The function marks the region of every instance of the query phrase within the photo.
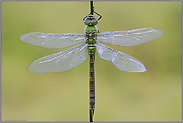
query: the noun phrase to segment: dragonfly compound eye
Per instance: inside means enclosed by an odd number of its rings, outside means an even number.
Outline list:
[[[92,15],[88,15],[85,19],[84,21],[85,25],[97,25],[98,21],[99,20]]]

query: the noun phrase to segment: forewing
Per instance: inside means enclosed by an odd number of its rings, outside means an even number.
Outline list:
[[[100,57],[106,60],[110,61],[118,68],[123,71],[132,72],[146,72],[146,69],[142,62],[141,62],[133,57],[121,52],[115,50],[102,44],[98,42],[97,44],[96,42],[97,51]]]
[[[138,29],[126,31],[122,31],[108,32],[102,32],[98,34],[98,41],[104,43],[116,45],[123,46],[134,46],[151,41],[160,37],[163,35],[163,31],[159,29],[155,28],[140,28],[142,29]]]
[[[30,44],[39,46],[47,48],[51,48],[55,49],[59,48],[63,48],[71,46],[78,44],[82,42],[84,42],[85,37],[83,33],[76,33],[60,34],[44,33],[28,33],[24,34],[19,38],[23,41]]]
[[[41,73],[56,72],[60,72],[65,71],[77,66],[83,62],[83,61],[87,59],[88,53],[87,55],[86,45],[88,44],[81,44],[83,45],[76,46],[65,51],[54,54],[49,55],[41,58],[35,61],[29,65],[28,70],[28,71],[36,73]]]

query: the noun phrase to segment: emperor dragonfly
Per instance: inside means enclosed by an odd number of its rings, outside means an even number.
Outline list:
[[[144,28],[126,31],[104,32],[99,32],[96,25],[97,25],[98,21],[101,17],[98,19],[90,14],[85,17],[84,22],[86,26],[84,32],[86,33],[71,33],[63,34],[41,33],[28,33],[24,34],[19,38],[24,42],[43,47],[47,48],[51,48],[55,49],[69,47],[75,45],[77,45],[65,51],[50,55],[41,58],[35,61],[28,66],[28,71],[36,73],[60,72],[66,71],[72,68],[77,66],[87,59],[88,55],[90,59],[89,62],[90,66],[89,71],[90,93],[90,110],[92,111],[92,115],[94,114],[95,104],[95,88],[94,65],[96,49],[101,58],[110,61],[119,69],[123,71],[132,72],[146,72],[146,69],[143,63],[133,57],[119,51],[113,49],[100,43],[105,43],[127,47],[130,46],[135,46],[143,43],[148,42],[162,36],[164,32],[159,29],[155,28]]]

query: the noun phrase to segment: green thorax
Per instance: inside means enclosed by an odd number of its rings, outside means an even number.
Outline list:
[[[96,26],[95,25],[89,26],[87,25],[85,28],[85,33],[86,43],[88,44],[92,44],[96,43],[98,30]]]
[[[95,54],[96,48],[94,44],[95,44],[97,40],[97,36],[98,30],[96,25],[98,22],[98,21],[93,15],[89,15],[85,18],[84,22],[86,26],[85,29],[84,33],[85,31],[85,40],[88,45],[87,48],[89,54]]]

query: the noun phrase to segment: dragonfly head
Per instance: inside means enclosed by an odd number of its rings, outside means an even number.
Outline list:
[[[91,25],[89,26],[93,25],[97,25],[98,21],[98,19],[94,17],[94,15],[89,14],[84,20],[85,25]]]

